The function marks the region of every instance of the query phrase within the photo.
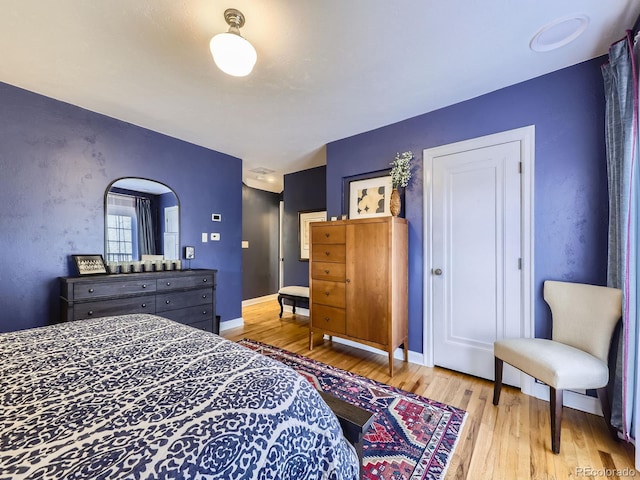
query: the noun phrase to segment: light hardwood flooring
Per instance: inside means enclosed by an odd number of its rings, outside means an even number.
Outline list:
[[[549,403],[530,397],[511,387],[503,387],[499,407],[492,406],[493,382],[439,368],[430,368],[395,360],[394,378],[388,376],[387,355],[371,353],[334,342],[320,341],[312,351],[308,351],[308,317],[285,312],[282,319],[278,318],[279,306],[275,300],[243,308],[244,326],[222,332],[224,337],[234,341],[247,338],[267,343],[420,395],[464,409],[468,415],[445,479],[524,479],[623,478],[640,477],[640,473],[634,470],[634,447],[624,442],[616,442],[610,437],[603,418],[568,408],[564,409],[562,426],[560,455],[555,455],[550,451]]]

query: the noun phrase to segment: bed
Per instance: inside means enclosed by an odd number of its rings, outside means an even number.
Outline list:
[[[0,479],[328,479],[345,480],[358,478],[359,464],[354,448],[344,439],[338,420],[311,385],[292,369],[223,338],[157,316],[137,314],[78,321],[0,335]]]

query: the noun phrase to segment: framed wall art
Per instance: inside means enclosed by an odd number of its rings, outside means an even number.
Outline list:
[[[367,218],[385,216],[390,216],[390,199],[392,188],[391,177],[388,173],[368,178],[351,179],[346,182],[348,187],[348,201],[346,206],[348,206],[349,219]]]
[[[79,276],[80,275],[106,274],[108,272],[102,255],[96,254],[92,254],[90,255],[72,255],[78,271]]]
[[[309,259],[310,231],[309,224],[313,222],[326,221],[327,218],[327,214],[326,210],[309,210],[298,212],[299,220],[299,261],[308,261]]]

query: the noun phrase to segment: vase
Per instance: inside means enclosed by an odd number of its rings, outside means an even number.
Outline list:
[[[401,199],[400,194],[397,188],[393,188],[390,198],[390,211],[392,216],[398,216],[400,212],[401,208]]]

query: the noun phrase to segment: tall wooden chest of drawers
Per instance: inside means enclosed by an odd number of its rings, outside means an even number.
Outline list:
[[[216,321],[215,310],[216,270],[188,270],[75,277],[61,277],[61,321],[70,321],[96,317],[134,313],[151,313],[211,332],[219,333],[219,326]]]
[[[368,345],[388,352],[390,375],[393,375],[393,353],[400,345],[404,346],[405,362],[408,358],[408,223],[405,219],[394,217],[375,217],[377,218],[310,223],[310,234],[310,350],[314,344],[314,332],[343,338]]]

